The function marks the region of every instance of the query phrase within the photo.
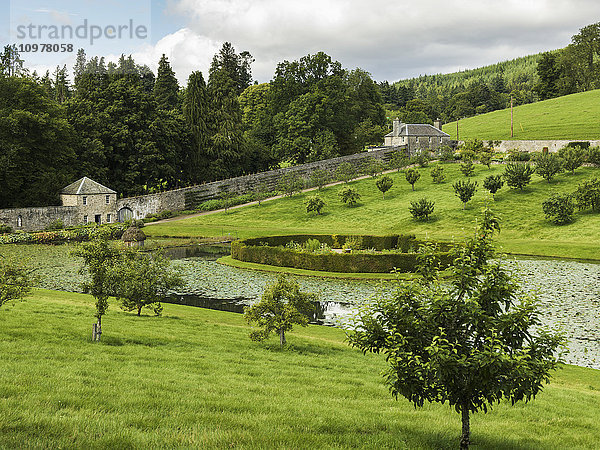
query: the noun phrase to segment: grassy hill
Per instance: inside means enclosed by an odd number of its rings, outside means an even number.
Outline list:
[[[497,165],[490,168],[477,165],[474,179],[479,183],[478,191],[465,211],[451,186],[456,179],[464,179],[457,164],[443,164],[447,181],[441,184],[431,183],[430,168],[419,169],[421,176],[413,193],[402,172],[391,174],[394,184],[383,200],[372,179],[352,182],[362,196],[361,205],[353,208],[340,203],[337,193],[342,187],[337,186],[324,189],[321,194],[326,203],[323,214],[319,216],[307,214],[303,203],[309,193],[267,202],[260,206],[249,206],[227,212],[147,226],[144,231],[151,236],[220,236],[228,234],[241,237],[307,233],[387,234],[392,233],[415,233],[418,237],[450,241],[460,239],[473,232],[475,223],[486,200],[491,201],[489,194],[482,188],[483,180],[488,174],[502,174],[504,167]],[[497,240],[505,252],[535,255],[598,259],[600,254],[598,231],[600,227],[600,214],[578,213],[575,223],[565,226],[556,226],[544,218],[541,203],[553,192],[572,192],[580,182],[593,176],[600,176],[600,170],[595,168],[579,168],[575,174],[560,174],[550,184],[535,174],[530,185],[522,192],[503,187],[497,194],[492,206],[502,219],[502,230]],[[415,221],[408,210],[410,203],[424,197],[436,202],[433,220],[424,223]]]
[[[289,348],[280,351],[276,337],[261,345],[248,340],[249,328],[238,314],[166,304],[163,317],[137,316],[117,310],[113,305],[103,320],[103,341],[97,345],[89,341],[95,301],[88,295],[36,290],[26,301],[3,307],[0,313],[0,430],[0,448],[356,448],[456,448],[460,431],[460,418],[450,407],[433,404],[417,410],[406,400],[393,400],[379,375],[386,364],[382,356],[366,355],[347,346],[342,330],[317,326],[300,328],[289,334]],[[476,414],[472,421],[472,441],[480,448],[595,448],[600,430],[597,405],[600,401],[600,371],[565,365],[535,401],[513,407],[503,402],[487,414]]]
[[[600,90],[593,90],[520,106],[514,108],[514,140],[545,139],[564,139],[569,140],[600,139]],[[459,136],[461,140],[472,138],[502,140],[510,140],[510,109],[504,109],[464,119],[459,121]],[[443,130],[456,139],[456,122],[444,124]]]

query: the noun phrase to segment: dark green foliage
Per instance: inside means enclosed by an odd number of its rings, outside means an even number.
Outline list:
[[[574,174],[575,170],[582,165],[585,160],[585,152],[580,146],[572,147],[567,146],[560,149],[558,153],[559,157],[562,159],[563,163],[565,169],[571,171],[572,174]]]
[[[409,210],[413,217],[417,220],[429,220],[429,216],[434,213],[434,208],[435,202],[431,201],[426,198],[423,198],[417,201],[412,201],[410,205]]]
[[[466,209],[467,204],[475,194],[477,187],[477,182],[465,181],[459,180],[452,185],[456,196],[460,199],[463,204],[463,209]]]
[[[440,151],[439,158],[441,161],[448,162],[454,161],[454,151],[452,147],[446,145],[442,147]]]
[[[561,73],[559,65],[556,59],[556,54],[549,52],[542,53],[542,55],[538,63],[537,70],[539,81],[535,88],[541,100],[544,100],[555,97],[559,95],[559,81]]]
[[[179,86],[175,75],[165,54],[163,54],[159,61],[157,75],[153,90],[153,94],[159,109],[168,110],[176,108],[178,103],[178,96]]]
[[[525,151],[521,151],[514,149],[508,151],[508,156],[507,160],[510,161],[518,161],[523,162],[530,161],[531,159],[531,155],[529,152]]]
[[[555,154],[548,153],[544,153],[537,157],[535,164],[536,166],[536,173],[541,176],[549,182],[554,176],[562,171],[563,164],[561,158]]]
[[[281,347],[286,344],[285,332],[291,331],[295,324],[307,327],[309,320],[309,316],[314,309],[313,302],[317,300],[315,295],[301,291],[297,282],[280,275],[276,282],[267,286],[260,301],[249,307],[245,307],[244,317],[249,324],[256,324],[260,329],[250,332],[250,339],[254,341],[263,341],[273,332],[279,335]]]
[[[347,183],[353,179],[357,177],[357,171],[354,165],[348,162],[343,162],[336,168],[335,173],[335,178],[340,181]]]
[[[21,299],[29,293],[30,289],[30,275],[27,269],[8,260],[0,254],[0,307],[1,307],[8,302]]]
[[[303,189],[303,182],[299,175],[295,172],[287,172],[282,175],[277,184],[277,189],[287,196],[291,197],[294,193],[299,192]]]
[[[0,223],[0,234],[8,233],[12,233],[13,231],[12,227],[3,223]]]
[[[411,158],[410,159],[410,164],[415,164],[422,168],[427,167],[429,163],[430,159],[430,158],[429,154],[425,151],[421,151],[416,155]]]
[[[440,165],[436,165],[431,168],[430,174],[432,178],[432,181],[437,184],[442,183],[445,179],[446,178],[443,172],[444,168]]]
[[[392,298],[380,297],[360,309],[347,333],[351,345],[365,352],[383,353],[389,366],[384,377],[393,397],[402,396],[420,408],[427,402],[448,403],[462,418],[461,448],[468,448],[470,441],[470,413],[487,410],[504,399],[514,402],[531,400],[541,391],[551,372],[558,367],[559,359],[554,355],[563,342],[562,337],[540,328],[541,322],[537,305],[522,289],[515,278],[497,261],[490,260],[494,255],[491,241],[492,233],[499,228],[497,220],[486,213],[477,234],[453,252],[454,262],[449,280],[440,281],[436,270],[424,270],[429,275],[420,283],[403,284]],[[426,253],[425,262],[433,256]]]
[[[350,206],[355,206],[360,199],[360,195],[356,189],[351,187],[343,187],[338,193],[341,202],[346,204]]]
[[[318,216],[319,215],[321,214],[321,211],[325,204],[324,200],[319,196],[317,195],[313,195],[315,196],[310,196],[306,199],[304,203],[305,203],[307,213],[314,212],[316,212]]]
[[[590,147],[587,152],[586,158],[587,162],[599,168],[600,164],[600,147]]]
[[[50,231],[64,229],[65,227],[64,223],[61,219],[57,219],[49,224],[49,225],[45,227],[45,230]]]
[[[474,175],[475,168],[473,163],[470,159],[466,159],[461,163],[460,170],[463,174],[464,176],[469,177],[470,177]]]
[[[415,186],[414,188],[415,183],[419,180],[421,175],[420,174],[418,170],[413,168],[410,168],[405,171],[405,178],[408,183],[411,184],[413,192],[415,190]]]
[[[492,158],[492,152],[488,151],[483,151],[478,154],[479,163],[488,167],[489,170],[491,164]]]
[[[521,191],[531,181],[531,177],[536,170],[528,164],[516,162],[512,162],[507,164],[504,172],[502,176],[506,182],[507,185],[512,188],[519,188]]]
[[[111,292],[121,303],[122,308],[127,311],[136,311],[139,317],[143,308],[151,308],[156,315],[160,315],[162,311],[161,302],[172,289],[183,286],[183,279],[170,268],[170,261],[161,254],[147,254],[130,250],[120,254],[118,261],[112,266],[110,275],[111,279]]]
[[[574,220],[573,215],[575,207],[572,194],[554,194],[543,202],[542,205],[543,210],[547,219],[551,219],[556,224],[562,225],[570,223]]]
[[[489,175],[484,179],[483,183],[483,187],[487,190],[494,196],[497,191],[501,189],[504,183],[501,175]]]
[[[579,185],[573,195],[575,197],[577,204],[579,210],[590,209],[594,212],[600,212],[600,179],[596,177],[585,181]]]
[[[385,175],[376,180],[375,184],[376,184],[377,188],[382,192],[383,198],[384,200],[385,198],[385,194],[393,185],[393,181],[391,177],[387,175]]]
[[[311,186],[316,186],[320,190],[327,184],[331,181],[331,175],[329,171],[323,169],[317,168],[311,172],[310,177],[310,182]]]
[[[210,139],[209,128],[209,99],[206,85],[201,72],[195,71],[190,74],[183,102],[183,111],[186,123],[190,130],[192,141],[185,158],[186,162],[187,179],[191,182],[196,184],[209,177],[207,173],[203,173],[208,165],[208,155]]]

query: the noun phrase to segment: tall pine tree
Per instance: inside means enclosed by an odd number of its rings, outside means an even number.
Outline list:
[[[190,74],[184,99],[183,107],[184,117],[192,135],[193,143],[187,156],[189,173],[187,175],[187,179],[194,183],[198,183],[208,177],[207,170],[207,153],[210,140],[208,127],[209,101],[207,87],[202,74],[200,71],[195,71]]]
[[[159,64],[156,81],[154,85],[154,96],[158,106],[158,109],[168,110],[176,108],[178,103],[178,94],[179,86],[174,73],[166,56],[163,54],[159,62]]]

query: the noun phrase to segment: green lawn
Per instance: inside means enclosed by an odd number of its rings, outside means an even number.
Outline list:
[[[557,139],[561,140],[600,139],[600,89],[519,106],[514,108],[514,137],[510,138],[510,108],[459,120],[459,136],[461,140],[472,138],[503,140],[536,140]],[[456,121],[444,125],[442,129],[456,139]]]
[[[238,314],[165,304],[164,317],[138,316],[112,308],[103,320],[103,341],[97,345],[90,341],[94,299],[82,294],[37,290],[27,300],[0,309],[0,448],[274,448],[457,448],[460,425],[459,416],[447,406],[431,405],[416,410],[406,400],[393,401],[382,381],[383,358],[348,348],[341,330],[316,326],[300,328],[289,335],[289,348],[280,351],[276,337],[261,345],[248,340],[249,329]],[[596,448],[600,431],[598,408],[600,401],[600,371],[565,365],[535,401],[513,407],[503,403],[486,415],[476,414],[472,423],[474,448]]]
[[[350,183],[362,194],[361,204],[356,207],[348,207],[340,203],[337,194],[341,186],[326,188],[321,194],[327,203],[322,215],[306,214],[303,203],[308,193],[220,213],[147,226],[144,231],[150,236],[220,236],[245,237],[301,233],[330,234],[367,234],[414,233],[417,237],[449,241],[458,240],[473,232],[475,223],[486,200],[492,201],[488,193],[482,187],[482,181],[488,174],[500,174],[505,169],[501,166],[486,167],[477,165],[475,179],[479,184],[478,192],[465,211],[451,187],[453,180],[464,178],[460,173],[458,164],[444,164],[447,182],[433,185],[428,168],[419,169],[421,176],[414,193],[401,172],[392,174],[394,185],[383,200],[372,179]],[[565,226],[556,226],[544,218],[541,203],[553,192],[572,192],[581,181],[594,176],[600,176],[600,170],[595,168],[579,168],[575,174],[560,174],[550,184],[535,174],[531,184],[522,192],[503,187],[497,194],[492,207],[502,219],[502,230],[498,237],[498,242],[504,252],[520,254],[591,259],[600,259],[600,242],[597,235],[600,225],[600,214],[577,213],[575,223]],[[433,220],[424,223],[414,221],[408,210],[410,202],[425,196],[436,203]]]

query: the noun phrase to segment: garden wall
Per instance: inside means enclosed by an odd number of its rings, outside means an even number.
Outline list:
[[[587,140],[583,139],[579,140],[575,139],[573,140],[508,140],[500,141],[499,145],[495,147],[496,151],[505,152],[515,149],[522,152],[541,152],[546,146],[549,152],[556,152],[561,148],[572,142],[589,142],[591,147],[600,146],[600,140]],[[459,141],[459,144],[463,144],[465,141]]]

